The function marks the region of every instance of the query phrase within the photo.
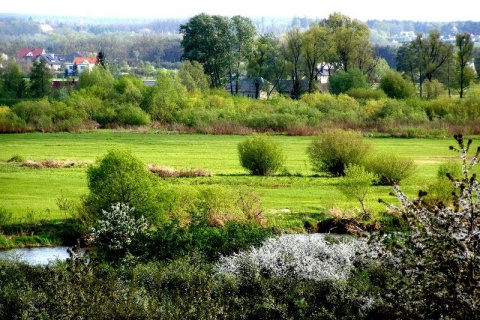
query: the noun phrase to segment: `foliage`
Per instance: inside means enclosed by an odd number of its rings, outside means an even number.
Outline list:
[[[298,280],[313,280],[319,282],[331,280],[344,280],[348,278],[353,267],[354,259],[356,251],[363,250],[361,243],[354,240],[348,240],[330,241],[321,235],[316,236],[308,235],[283,235],[276,238],[268,238],[260,247],[240,252],[231,256],[223,256],[218,263],[217,272],[222,273],[241,274],[248,271],[253,276],[265,275]]]
[[[311,141],[310,145],[308,146],[307,151],[312,167],[315,172],[321,172],[325,171],[335,175],[344,175],[347,165],[361,164],[362,160],[367,154],[370,148],[369,144],[363,140],[363,136],[360,132],[350,131],[346,131],[338,129],[334,129],[322,133]]]
[[[345,93],[352,89],[367,88],[367,83],[364,74],[358,69],[351,69],[348,71],[344,71],[342,70],[330,76],[329,80],[329,84],[330,92],[337,95],[343,93]]]
[[[366,170],[363,166],[354,164],[352,165],[348,165],[345,169],[345,174],[342,178],[337,186],[343,194],[349,198],[353,198],[359,201],[362,207],[363,213],[363,218],[368,218],[369,214],[365,205],[365,199],[373,183],[375,183],[378,178],[379,177],[375,174]]]
[[[416,167],[413,160],[393,154],[375,154],[365,158],[362,162],[367,171],[377,174],[378,180],[375,182],[381,185],[390,185],[393,183],[400,184],[404,180],[413,175],[414,171]]]
[[[137,219],[135,216],[135,209],[121,203],[113,204],[109,211],[102,210],[102,214],[99,220],[89,230],[89,237],[88,241],[92,244],[96,245],[99,250],[105,250],[108,252],[114,252],[118,254],[123,255],[127,253],[131,245],[136,239],[138,237],[145,233],[148,226],[147,220],[142,216]]]
[[[187,23],[180,26],[180,32],[183,36],[181,43],[184,51],[182,58],[191,61],[197,61],[204,66],[205,73],[210,77],[210,85],[212,88],[219,87],[225,84],[225,79],[229,65],[229,58],[232,48],[232,21],[226,17],[215,15],[211,16],[204,13],[191,17]]]
[[[480,265],[480,230],[479,201],[477,197],[480,191],[476,175],[470,173],[471,168],[476,164],[480,150],[468,162],[467,155],[472,139],[465,144],[462,135],[455,135],[459,148],[450,147],[459,153],[462,163],[462,174],[459,180],[450,175],[454,191],[453,206],[441,203],[430,205],[423,200],[426,192],[420,191],[418,197],[413,200],[408,199],[398,186],[394,184],[393,189],[400,203],[400,208],[389,205],[389,209],[401,216],[408,222],[409,232],[390,237],[398,244],[389,247],[390,259],[387,255],[386,261],[394,266],[399,276],[395,278],[390,294],[391,300],[403,317],[413,316],[425,318],[472,318],[478,314],[480,307],[479,269]]]
[[[138,220],[142,215],[148,219],[150,223],[156,223],[162,219],[161,204],[158,199],[162,194],[155,190],[157,186],[152,175],[141,161],[132,155],[130,151],[111,150],[105,155],[97,160],[96,163],[88,167],[87,174],[89,193],[84,199],[84,205],[90,217],[86,217],[89,223],[92,223],[91,219],[96,220],[99,214],[103,210],[108,210],[113,205],[117,203],[121,203],[135,208],[135,215]]]
[[[208,92],[209,86],[209,78],[204,72],[203,66],[199,62],[195,61],[185,61],[182,66],[178,71],[178,75],[182,84],[184,85],[188,92],[199,92],[204,93]]]
[[[380,82],[380,88],[385,92],[388,97],[396,99],[403,99],[408,98],[414,95],[415,91],[413,84],[407,80],[403,78],[399,72],[394,71],[390,71],[385,74],[382,78]]]
[[[51,80],[53,76],[52,75],[44,59],[40,59],[40,61],[34,60],[32,68],[29,75],[30,80],[29,91],[29,96],[35,98],[43,98],[50,95],[52,88]]]
[[[3,98],[24,98],[27,93],[27,86],[22,73],[18,64],[14,61],[10,61],[1,69],[0,74],[0,93]]]
[[[238,150],[241,166],[248,170],[254,175],[270,175],[275,173],[283,164],[285,160],[282,149],[278,143],[276,143],[271,137],[259,135],[255,135],[238,144]]]
[[[370,88],[352,88],[346,92],[347,95],[361,101],[361,100],[365,101],[372,100],[382,100],[386,98],[387,97],[385,93],[381,90],[374,90]]]

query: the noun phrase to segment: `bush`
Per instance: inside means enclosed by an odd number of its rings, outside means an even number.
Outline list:
[[[340,181],[338,185],[339,190],[346,196],[349,198],[353,198],[360,202],[363,212],[363,218],[368,218],[369,216],[367,209],[365,206],[364,200],[372,185],[377,179],[376,174],[367,171],[363,166],[355,165],[348,165],[345,169],[345,175]]]
[[[337,95],[343,93],[345,93],[351,89],[356,88],[367,88],[368,85],[365,77],[361,70],[357,69],[351,69],[346,72],[342,70],[330,76],[329,82],[330,88],[330,92]]]
[[[238,144],[238,149],[241,166],[250,171],[251,174],[256,175],[270,175],[275,173],[284,164],[285,158],[279,145],[271,138],[267,136],[257,135],[253,135],[252,137]]]
[[[381,100],[387,98],[387,95],[381,90],[374,90],[370,88],[355,88],[351,89],[346,92],[349,96],[354,98],[358,100]]]
[[[157,222],[160,217],[160,211],[161,204],[158,200],[163,194],[157,189],[153,174],[150,173],[145,165],[128,151],[111,150],[87,169],[88,188],[90,192],[84,200],[84,204],[87,211],[95,221],[103,210],[109,210],[113,204],[122,203],[134,208],[137,220],[142,215],[148,218],[152,224]]]
[[[361,164],[364,158],[370,150],[370,145],[364,141],[361,133],[353,131],[346,131],[338,129],[325,131],[312,141],[308,147],[307,151],[312,167],[315,172],[328,172],[337,176],[345,174],[345,169],[348,164],[357,165]]]
[[[138,236],[145,232],[148,226],[146,219],[142,216],[138,218],[135,217],[135,209],[120,203],[111,206],[109,211],[102,210],[102,216],[90,230],[89,241],[92,244],[96,245],[99,250],[106,250],[106,252],[113,252],[120,257],[124,255],[128,250],[133,241],[135,241]]]
[[[420,191],[417,198],[410,200],[397,185],[393,185],[393,190],[399,201],[400,207],[389,205],[389,209],[408,223],[408,231],[398,234],[384,235],[375,241],[379,246],[387,239],[394,244],[387,247],[387,252],[383,256],[385,263],[395,267],[398,274],[393,280],[390,290],[385,296],[396,307],[398,314],[392,315],[393,318],[452,319],[464,319],[475,318],[480,310],[480,287],[479,283],[480,265],[480,212],[477,196],[480,192],[479,184],[471,170],[476,163],[480,150],[479,148],[471,161],[467,161],[467,155],[472,139],[465,144],[462,135],[455,135],[459,147],[450,147],[459,153],[461,161],[461,176],[459,180],[451,176],[451,189],[454,195],[453,207],[445,203],[432,206],[424,201],[425,192]]]
[[[392,154],[379,154],[367,157],[363,160],[363,164],[367,171],[369,171],[375,174],[380,178],[376,182],[381,185],[390,185],[393,183],[400,184],[401,181],[409,177],[413,174],[416,167],[412,159],[403,158]]]
[[[380,88],[385,92],[388,97],[395,99],[403,99],[411,97],[415,94],[415,89],[412,83],[408,80],[404,79],[400,73],[395,71],[390,71],[383,76],[380,82]]]
[[[365,247],[364,243],[353,240],[347,240],[329,241],[324,235],[283,235],[277,238],[269,238],[259,248],[255,248],[232,255],[222,257],[217,266],[217,272],[224,274],[228,273],[240,275],[245,272],[251,273],[254,277],[262,275],[300,280],[313,280],[319,282],[337,280],[346,280],[352,271],[356,251]]]

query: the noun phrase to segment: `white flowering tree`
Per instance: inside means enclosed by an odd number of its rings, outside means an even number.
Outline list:
[[[89,242],[109,251],[123,252],[127,251],[135,237],[145,232],[148,226],[146,219],[142,216],[137,219],[135,217],[135,208],[131,208],[127,205],[122,203],[118,203],[111,206],[111,210],[109,211],[102,210],[102,217],[97,221],[96,226],[90,228],[90,233]]]
[[[475,174],[471,174],[472,167],[477,163],[480,147],[469,162],[467,156],[472,140],[465,144],[462,135],[455,135],[459,147],[449,147],[460,154],[462,170],[462,178],[457,180],[449,175],[453,185],[454,203],[451,207],[442,203],[430,206],[421,199],[427,194],[421,190],[417,198],[410,200],[400,189],[398,185],[393,185],[393,190],[400,203],[399,207],[387,204],[391,210],[407,221],[409,228],[408,232],[386,237],[395,244],[390,246],[390,262],[399,273],[400,277],[394,279],[390,297],[400,312],[419,318],[463,318],[472,319],[477,317],[480,310],[480,188]]]
[[[329,242],[323,235],[317,234],[315,235],[283,235],[279,237],[267,239],[260,247],[240,252],[231,256],[225,256],[221,258],[217,266],[217,272],[224,274],[234,274],[239,275],[245,272],[258,276],[263,275],[294,279],[322,281],[331,280],[346,280],[352,270],[357,251],[365,251],[365,243],[351,239],[346,240],[338,239]]]

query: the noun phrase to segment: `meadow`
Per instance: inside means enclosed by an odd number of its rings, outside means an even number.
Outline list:
[[[58,200],[67,200],[79,204],[81,196],[87,194],[86,167],[111,149],[128,150],[146,164],[152,164],[179,169],[203,169],[212,173],[213,177],[183,178],[169,178],[170,183],[197,185],[204,184],[225,186],[238,189],[252,190],[260,197],[268,223],[287,229],[300,229],[305,219],[320,219],[329,211],[343,212],[359,210],[359,204],[341,194],[335,186],[340,178],[315,173],[311,170],[306,150],[313,137],[294,137],[282,135],[272,136],[282,146],[286,159],[284,168],[274,176],[267,177],[251,176],[240,166],[236,145],[247,137],[239,135],[172,134],[161,132],[153,132],[100,130],[80,133],[47,133],[5,134],[0,136],[0,207],[13,213],[13,222],[34,222],[40,220],[61,220],[67,218],[67,213],[59,209]],[[456,144],[452,138],[405,139],[399,138],[369,137],[367,141],[371,144],[374,151],[384,154],[394,154],[414,159],[417,167],[414,175],[401,184],[407,194],[414,196],[419,189],[427,187],[436,177],[438,166],[449,159],[456,159],[457,154],[449,150],[448,146]],[[367,207],[377,214],[384,212],[385,206],[377,202],[379,197],[396,204],[396,199],[389,195],[390,186],[374,186],[367,198]],[[69,168],[42,168],[24,167],[20,162],[8,161],[16,157],[25,160],[37,161],[48,160],[71,161],[76,164]]]

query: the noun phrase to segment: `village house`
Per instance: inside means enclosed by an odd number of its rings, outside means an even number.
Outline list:
[[[95,57],[75,57],[71,63],[65,63],[65,76],[77,76],[87,69],[88,69],[90,72],[97,63],[97,58]]]
[[[17,56],[18,60],[28,61],[32,61],[42,54],[46,54],[46,53],[45,49],[41,48],[24,48],[20,49],[18,54]]]
[[[51,70],[56,72],[61,70],[62,66],[62,61],[55,56],[55,54],[41,54],[34,59],[37,61],[44,61],[50,70]]]

